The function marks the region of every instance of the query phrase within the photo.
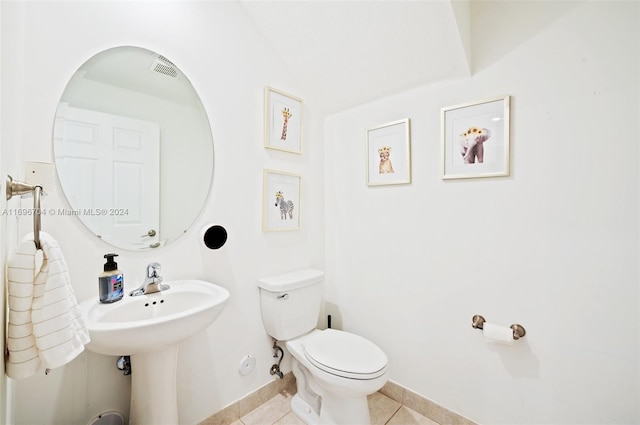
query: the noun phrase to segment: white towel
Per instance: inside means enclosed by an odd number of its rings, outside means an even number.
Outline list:
[[[63,256],[57,242],[48,233],[40,232],[40,239],[42,251],[42,265],[34,278],[37,252],[32,234],[27,235],[18,246],[14,255],[8,263],[9,315],[7,348],[9,352],[6,361],[6,372],[9,377],[17,379],[33,376],[41,367],[51,369],[59,367],[71,361],[84,350],[84,345],[89,342],[89,336],[80,313]]]
[[[34,276],[36,249],[34,241],[21,241],[13,256],[9,259],[7,272],[8,290],[8,301],[9,313],[7,333],[7,348],[9,352],[6,358],[6,374],[10,377],[18,379],[33,376],[40,366],[40,362],[31,320],[31,309],[33,300]]]

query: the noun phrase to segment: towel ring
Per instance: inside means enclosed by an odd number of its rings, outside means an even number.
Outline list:
[[[41,201],[42,187],[37,184],[34,188],[34,213],[33,217],[34,235],[34,242],[37,249],[41,249],[40,235],[41,225]]]
[[[10,200],[13,196],[33,193],[34,199],[33,228],[34,226],[34,242],[37,249],[41,249],[40,235],[41,225],[41,197],[43,188],[39,185],[30,185],[26,183],[18,181],[14,181],[10,175],[7,175],[6,184],[6,200]]]

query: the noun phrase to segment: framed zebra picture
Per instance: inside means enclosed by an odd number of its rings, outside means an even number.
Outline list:
[[[300,207],[301,185],[301,176],[286,172],[265,169],[263,176],[263,219],[262,228],[264,232],[277,231],[300,230]]]
[[[289,152],[298,154],[302,154],[302,99],[296,97],[268,86],[265,89],[265,105],[264,109],[265,115],[264,119],[265,131],[264,147],[266,148]]]

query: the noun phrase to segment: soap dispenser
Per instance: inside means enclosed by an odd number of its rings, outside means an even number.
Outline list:
[[[103,255],[107,260],[104,266],[104,271],[99,276],[99,301],[102,303],[110,303],[118,301],[122,299],[124,294],[124,283],[123,274],[118,270],[117,265],[113,258],[119,255],[117,254],[112,253]]]

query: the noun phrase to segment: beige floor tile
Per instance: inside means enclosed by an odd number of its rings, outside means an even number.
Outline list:
[[[372,425],[385,425],[387,422],[401,406],[401,404],[384,395],[379,392],[377,392],[368,396],[369,411]]]
[[[290,412],[276,423],[275,425],[306,425],[305,423],[292,412]]]
[[[239,415],[238,404],[234,403],[201,422],[197,425],[244,425],[240,423],[239,424],[237,419]]]
[[[395,414],[387,424],[388,425],[438,425],[437,423],[406,407],[402,406]]]
[[[266,403],[277,395],[277,384],[274,380],[270,383],[260,388],[238,402],[239,416],[241,417],[256,409]]]
[[[290,412],[290,404],[291,398],[281,394],[279,394],[268,401],[240,418],[244,425],[272,425],[285,416]]]
[[[404,392],[404,388],[395,383],[389,380],[379,391],[381,393],[389,397],[394,400],[402,403],[403,399]]]
[[[405,406],[400,403],[381,393],[377,392],[368,397],[369,408],[372,425],[439,425],[438,423]],[[284,391],[231,424],[232,425],[305,425],[303,421],[296,416],[290,409],[291,396]],[[474,424],[470,420],[468,424]]]

